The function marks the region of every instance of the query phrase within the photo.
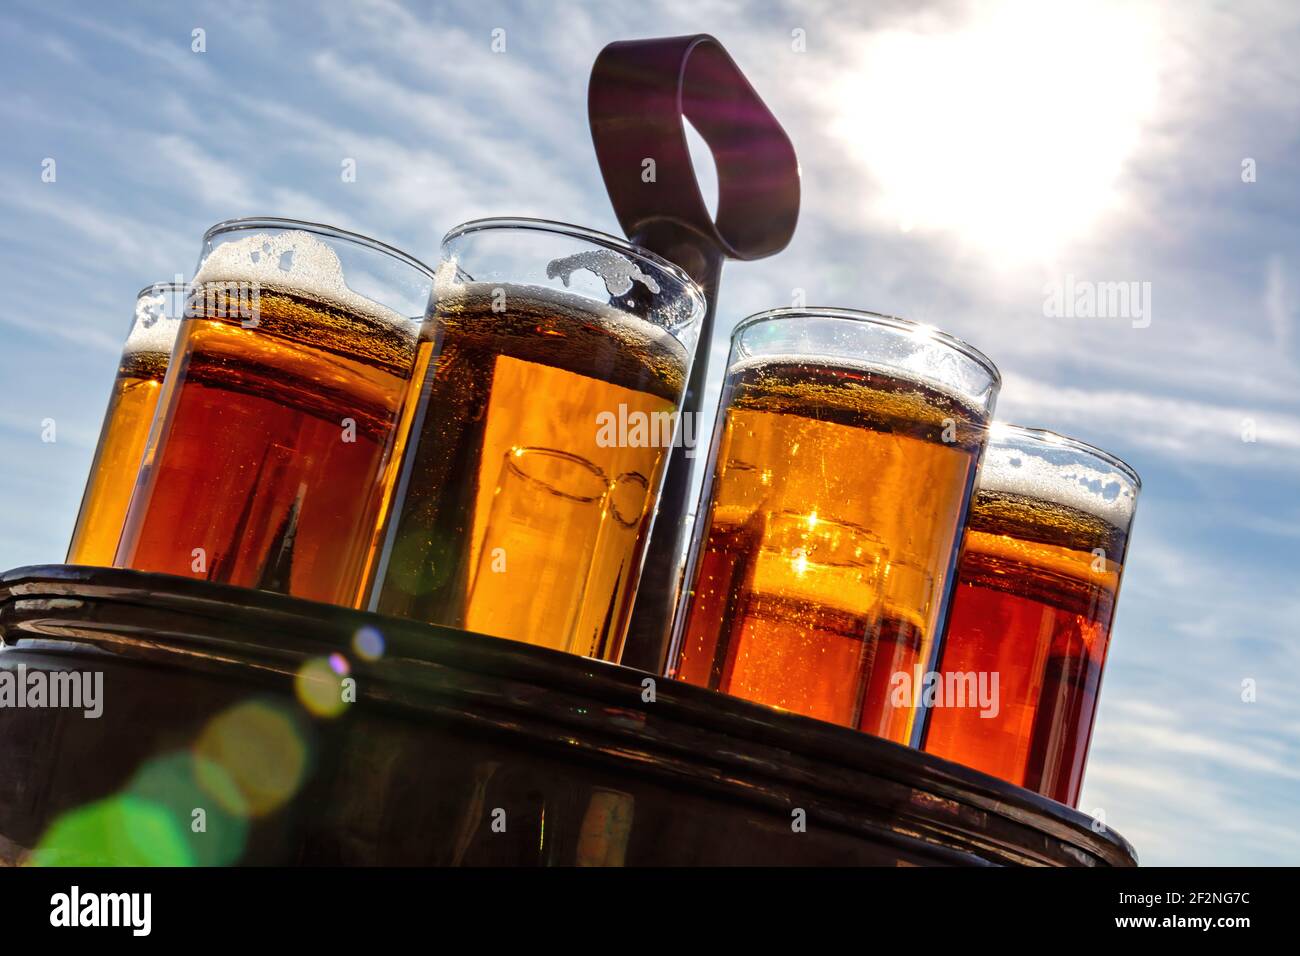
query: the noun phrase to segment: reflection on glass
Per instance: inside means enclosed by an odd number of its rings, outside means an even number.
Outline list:
[[[519,632],[499,623],[493,634],[618,660],[657,498],[671,447],[704,302],[699,289],[679,268],[623,241],[564,224],[527,220],[485,220],[456,227],[444,239],[437,287],[420,345],[420,366],[426,369],[382,558],[375,571],[371,608],[385,614],[473,630],[485,612],[477,597],[472,614],[467,606],[471,587],[478,581],[502,456],[515,447],[560,449],[590,462],[606,476],[640,475],[645,487],[615,489],[616,496],[646,497],[631,535],[612,529],[595,553],[596,568],[574,550],[549,552],[560,565],[546,571],[581,584],[591,577],[591,606],[582,608],[581,640],[567,630],[548,634],[520,618]],[[565,620],[568,605],[535,609],[546,620]]]
[[[583,603],[583,612],[574,649],[577,653],[610,660],[621,637],[617,629],[618,622],[626,619],[634,592],[632,575],[636,538],[646,519],[646,509],[650,499],[648,478],[637,472],[627,472],[612,480],[606,502],[605,512]]]
[[[924,570],[906,562],[894,561],[886,564],[883,575],[880,615],[875,625],[864,685],[864,700],[858,725],[859,729],[891,740],[901,741],[909,738],[914,713],[909,704],[915,701],[914,690],[921,681],[928,662],[925,658],[927,626],[936,599],[934,577]]]
[[[608,480],[600,468],[580,456],[547,448],[513,448],[504,457],[494,489],[476,572],[466,603],[466,628],[480,633],[519,640],[559,650],[585,652],[586,648],[575,648],[578,618],[602,523]]]

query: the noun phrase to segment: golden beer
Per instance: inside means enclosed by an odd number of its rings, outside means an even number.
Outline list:
[[[787,310],[758,317],[738,331],[723,393],[697,529],[698,535],[676,631],[672,676],[698,685],[907,743],[914,734],[917,712],[911,701],[897,703],[894,676],[928,668],[945,602],[945,591],[996,389],[996,371],[979,354],[937,338],[909,350],[915,372],[890,361],[889,335],[917,337],[910,323],[842,312],[804,314]],[[821,354],[797,354],[801,335],[763,328],[766,324],[807,323],[824,334]],[[956,384],[923,373],[945,353],[970,367]],[[862,357],[845,357],[833,347],[847,336],[842,350]]]
[[[1099,450],[1048,432],[998,425],[990,442],[969,517],[939,670],[946,675],[998,674],[997,712],[969,704],[932,709],[924,749],[1034,790],[1071,806],[1078,803],[1139,482],[1131,468]]]
[[[421,318],[405,314],[431,289],[432,275],[412,259],[345,234],[258,226],[230,230],[210,249],[192,285],[188,319],[176,350],[177,373],[168,380],[118,556],[121,565],[276,591],[335,604],[354,605],[376,543],[376,532],[401,452],[402,422]],[[405,306],[398,312],[348,286],[341,255],[357,263],[367,280]]]
[[[138,293],[134,321],[122,354],[66,561],[71,564],[106,566],[113,562],[161,390],[179,328],[185,286],[159,283]]]
[[[689,340],[660,321],[659,310],[685,305],[684,321],[698,320],[699,294],[673,266],[651,262],[621,243],[568,259],[603,269],[637,269],[644,278],[610,290],[600,273],[589,294],[566,290],[561,283],[466,280],[478,264],[521,233],[506,224],[488,228],[487,250],[461,249],[458,280],[441,284],[421,343],[419,364],[426,369],[373,607],[382,612],[616,661],[618,659],[689,367]],[[538,263],[555,273],[549,246],[577,239],[581,248],[591,233],[568,238],[537,229],[523,230],[522,243],[536,243]]]

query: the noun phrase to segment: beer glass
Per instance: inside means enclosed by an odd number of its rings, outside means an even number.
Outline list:
[[[419,363],[426,372],[381,561],[376,569],[371,608],[385,613],[618,660],[650,526],[671,447],[704,305],[702,292],[679,267],[621,240],[567,224],[500,218],[456,226],[444,239],[435,295],[422,335]],[[582,502],[538,494],[528,481],[499,482],[503,458],[511,448],[547,449],[587,463],[605,477],[595,534],[563,532],[558,525]],[[516,516],[495,564],[483,554],[497,512]],[[568,590],[538,586],[539,575],[582,584],[582,596],[574,612]],[[556,512],[521,520],[528,507]]]
[[[70,564],[105,566],[113,563],[127,511],[184,310],[185,285],[173,283],[156,283],[137,293],[134,317],[121,356],[66,561]]]
[[[309,599],[354,607],[377,542],[376,533],[398,462],[419,331],[433,283],[432,271],[404,253],[367,238],[321,225],[274,219],[241,219],[219,224],[207,232],[174,355],[117,555],[119,565],[281,592]]]
[[[945,687],[961,688],[960,696],[932,709],[924,749],[1075,806],[1078,802],[1140,477],[1128,465],[1104,451],[1054,433],[996,423],[993,428],[969,515],[940,665]],[[980,693],[981,683],[996,694]]]
[[[959,538],[999,384],[998,370],[981,353],[947,334],[901,319],[840,309],[782,309],[753,315],[735,328],[682,600],[676,618],[669,674],[688,682],[904,742],[918,742],[920,722],[914,683],[931,665]]]

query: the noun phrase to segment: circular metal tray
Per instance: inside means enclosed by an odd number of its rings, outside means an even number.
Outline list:
[[[103,673],[103,715],[95,720],[72,708],[0,708],[0,862],[24,862],[36,848],[49,859],[124,862],[87,835],[96,808],[141,792],[176,816],[188,861],[292,864],[963,865],[1135,865],[1134,850],[1119,834],[1050,799],[944,760],[862,734],[623,667],[493,638],[222,585],[132,571],[57,565],[22,568],[0,575],[0,669],[15,673],[78,671]],[[220,799],[221,787],[195,788],[189,779],[159,785],[159,769],[213,753],[214,732],[246,800]],[[333,655],[333,669],[355,680],[355,700],[334,716],[321,716],[302,704],[303,677]],[[187,826],[203,793],[216,794],[204,811],[235,818],[234,837],[217,850]],[[357,633],[382,636],[383,655],[357,652]],[[242,720],[252,712],[286,733],[268,743],[266,722]]]

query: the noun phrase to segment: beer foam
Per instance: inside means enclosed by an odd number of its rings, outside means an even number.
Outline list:
[[[442,271],[437,288],[437,303],[452,315],[461,310],[470,310],[491,305],[497,295],[502,295],[505,314],[511,311],[511,298],[516,296],[523,307],[519,311],[552,316],[562,322],[598,326],[612,338],[636,350],[657,347],[671,355],[685,356],[685,346],[665,327],[610,303],[603,303],[591,298],[549,287],[509,283],[447,281]]]
[[[324,306],[359,315],[379,323],[404,328],[419,320],[404,316],[354,291],[345,281],[341,262],[335,250],[311,233],[295,230],[283,232],[253,232],[248,236],[219,244],[208,253],[193,281],[195,288],[210,283],[240,283],[291,295],[313,299]]]
[[[964,409],[968,418],[975,422],[986,420],[987,414],[979,403],[950,384],[896,365],[872,362],[862,359],[825,354],[809,353],[802,354],[771,353],[738,361],[729,366],[727,376],[753,371],[760,373],[765,366],[820,365],[855,373],[878,375],[902,384],[915,386],[918,390],[929,390],[940,393]]]
[[[998,443],[996,429],[986,450],[977,483],[979,490],[1012,494],[1067,507],[1100,518],[1116,528],[1126,528],[1133,512],[1138,488],[1132,478],[1118,468],[1109,466],[1101,461],[1084,462],[1072,453],[1069,445],[1058,446],[1066,459],[1055,462],[1042,455],[1051,454],[1052,446],[1027,450],[1021,446]]]
[[[155,287],[153,292],[139,296],[136,302],[134,322],[123,350],[123,357],[146,353],[170,355],[180,328],[180,319],[184,306],[184,290],[164,284]],[[174,295],[176,300],[170,301]]]

